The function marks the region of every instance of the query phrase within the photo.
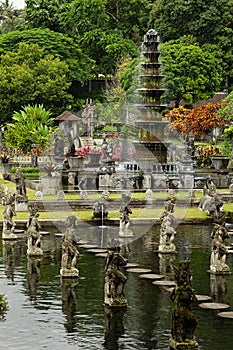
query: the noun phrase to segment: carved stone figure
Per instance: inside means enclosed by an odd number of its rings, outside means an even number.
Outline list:
[[[25,183],[25,179],[20,168],[17,168],[15,175],[16,193],[16,201],[19,200],[27,200],[26,189]]]
[[[77,243],[79,240],[79,238],[76,233],[76,228],[78,224],[78,222],[77,218],[75,215],[71,215],[66,218],[66,222],[67,228],[63,236],[62,243],[62,255],[61,264],[60,275],[63,277],[78,277],[79,275],[79,271],[76,267],[79,255],[80,255],[78,250],[76,247]]]
[[[60,275],[63,277],[78,277],[79,275],[79,271],[76,267],[79,255],[79,252],[76,247],[70,240],[66,234],[63,235],[62,244],[62,255],[61,264]]]
[[[17,235],[15,233],[15,223],[12,217],[16,215],[15,208],[15,194],[12,195],[7,193],[3,199],[3,204],[5,207],[3,214],[3,225],[2,238],[5,239],[16,239],[17,237]]]
[[[106,218],[108,215],[108,210],[107,208],[105,199],[102,196],[98,201],[94,203],[93,210],[93,218]]]
[[[127,307],[127,301],[123,293],[124,285],[127,279],[126,277],[120,270],[121,267],[126,265],[127,262],[120,253],[120,247],[116,247],[109,249],[105,267],[105,295],[104,302],[106,306],[113,307]]]
[[[190,262],[187,258],[186,260],[180,262],[178,268],[174,267],[175,272],[175,276],[176,286],[171,294],[172,303],[172,324],[171,331],[172,337],[170,340],[170,349],[185,349],[198,350],[198,344],[194,337],[194,332],[196,328],[197,324],[197,320],[191,309],[191,305],[196,299],[191,283],[192,276],[191,275]]]
[[[174,245],[174,240],[176,232],[174,228],[175,220],[173,213],[169,212],[165,213],[167,214],[164,214],[160,229],[160,238],[159,247],[158,249],[160,253],[174,253],[176,250],[175,243]]]
[[[130,228],[131,221],[129,217],[129,214],[132,214],[132,211],[128,205],[124,203],[121,207],[120,210],[120,225],[119,236],[124,237],[129,237],[133,236],[133,232]]]
[[[40,229],[41,227],[38,220],[39,214],[36,206],[33,206],[29,207],[29,217],[27,225],[27,232],[28,238],[27,247],[28,245],[27,254],[30,256],[41,256],[43,255],[43,251],[41,248],[41,239],[42,237],[40,233]]]
[[[209,216],[213,217],[218,214],[216,213],[221,210],[223,203],[221,196],[216,194],[211,196],[207,194],[202,198],[201,197],[198,207],[198,209],[203,211]]]
[[[229,238],[229,234],[227,230],[224,226],[219,224],[215,224],[214,228],[211,234],[212,241],[211,248],[210,269],[210,273],[219,274],[228,274],[230,273],[230,269],[228,265],[226,263],[226,259],[228,252],[227,248],[224,243],[225,239]]]

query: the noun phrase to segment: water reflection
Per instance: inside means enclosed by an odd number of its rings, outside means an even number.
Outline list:
[[[122,308],[117,309],[113,309],[106,307],[104,308],[105,324],[104,344],[104,348],[108,350],[117,350],[119,349],[119,345],[118,341],[119,337],[123,335],[124,334],[124,330],[123,319],[126,312],[126,309],[120,309]]]
[[[17,240],[19,241],[10,241],[2,240],[2,252],[3,260],[5,267],[5,272],[8,279],[8,283],[14,285],[15,283],[15,267],[21,265],[24,255],[25,251],[24,246],[24,242]]]
[[[140,279],[138,274],[123,270],[127,277],[124,293],[128,301],[128,308],[122,311],[104,310],[104,259],[100,258],[80,247],[81,254],[79,263],[80,277],[77,284],[75,280],[64,279],[60,280],[61,248],[61,238],[50,233],[43,236],[42,243],[46,252],[41,261],[34,261],[28,258],[26,252],[26,241],[20,240],[16,242],[3,242],[0,247],[0,292],[8,295],[10,309],[0,330],[1,343],[2,347],[12,349],[23,350],[31,348],[32,341],[35,350],[52,347],[58,350],[90,349],[101,350],[119,349],[124,350],[148,350],[152,349],[167,350],[169,346],[170,330],[170,312],[171,302],[169,294],[164,288],[155,285],[149,280]],[[156,251],[159,234],[159,227],[155,226],[146,232],[145,227],[134,227],[134,238],[131,242],[126,239],[120,240],[121,249],[131,263],[138,263],[140,267],[149,268],[155,273],[163,273],[167,277],[172,276],[173,263],[176,267],[181,257],[190,257],[193,275],[193,286],[197,294],[211,295],[214,300],[227,303],[233,308],[233,274],[226,276],[212,276],[208,273],[210,257],[210,233],[213,227],[201,226],[181,226],[177,227],[176,243],[177,254],[159,255]],[[198,319],[198,326],[195,334],[199,344],[200,350],[231,350],[233,338],[231,320],[219,320],[216,313],[202,309],[195,305],[195,314]],[[105,247],[108,241],[114,239],[119,240],[118,227],[92,227],[83,229],[79,227],[79,234],[82,240],[100,247]],[[227,257],[231,271],[233,271],[233,254]]]
[[[76,278],[61,278],[62,303],[62,311],[66,317],[66,321],[64,325],[65,329],[66,329],[67,333],[73,333],[78,330],[77,329],[76,318],[75,319],[76,313],[76,308],[78,300],[77,295],[77,291],[78,279]]]
[[[31,304],[36,304],[37,296],[37,292],[39,283],[40,275],[40,265],[42,258],[37,257],[28,257],[27,268],[27,281],[28,291],[30,299]]]
[[[225,297],[227,292],[226,285],[226,278],[224,275],[220,275],[210,274],[210,284],[211,296],[214,301],[220,302],[224,302]]]

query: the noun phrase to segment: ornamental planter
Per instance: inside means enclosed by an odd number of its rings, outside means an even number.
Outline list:
[[[84,162],[84,158],[82,157],[76,157],[68,156],[67,158],[70,169],[81,169],[83,166]]]

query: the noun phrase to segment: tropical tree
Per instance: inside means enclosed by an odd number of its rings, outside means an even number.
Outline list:
[[[17,52],[9,52],[1,56],[0,61],[0,112],[1,120],[9,121],[14,111],[18,111],[23,105],[30,104],[43,104],[46,109],[51,109],[53,116],[65,109],[72,101],[72,97],[68,92],[70,83],[67,79],[67,75],[69,71],[66,63],[59,60],[59,58],[55,58],[51,55],[44,55],[43,50],[39,48],[37,44],[29,45],[21,43]]]
[[[32,144],[36,144],[43,149],[45,148],[47,144],[54,129],[53,126],[53,117],[52,119],[50,111],[46,110],[43,105],[39,104],[40,105],[35,105],[26,105],[23,109],[19,111],[14,113],[12,119],[12,123],[8,123],[6,131],[4,133],[5,140],[7,146],[13,146],[20,149],[24,152],[30,151]]]
[[[171,122],[171,129],[172,129],[183,135],[190,134],[188,135],[193,135],[196,139],[200,139],[211,133],[213,129],[217,128],[224,129],[226,122],[226,118],[218,116],[218,112],[223,105],[219,103],[215,104],[208,103],[208,104],[194,109],[190,109],[182,107],[176,108],[167,113],[164,117]]]
[[[89,59],[82,51],[79,44],[73,39],[64,34],[55,32],[48,29],[41,29],[37,28],[32,30],[15,31],[0,36],[0,55],[4,54],[9,51],[11,52],[17,51],[21,42],[23,42],[29,45],[37,44],[43,50],[44,56],[50,54],[67,64],[69,69],[67,73],[68,78],[72,81],[83,83],[89,79],[93,74],[94,61]]]
[[[220,108],[218,112],[218,116],[221,118],[225,118],[228,121],[226,129],[225,128],[224,133],[227,139],[231,141],[232,141],[233,135],[233,125],[231,125],[233,120],[233,90],[223,101],[224,105]]]
[[[204,50],[197,45],[191,44],[187,44],[182,41],[178,43],[170,42],[161,45],[160,48],[162,52],[162,59],[164,64],[163,71],[165,78],[165,86],[167,90],[166,96],[169,101],[175,100],[175,107],[179,107],[180,102],[182,99],[186,101],[191,105],[197,102],[201,99],[206,99],[213,96],[216,91],[218,91],[222,81],[222,68],[221,61],[212,53]]]
[[[21,29],[22,29],[22,27],[25,23],[24,15],[24,11],[22,10],[16,10],[14,7],[13,3],[8,0],[5,0],[5,2],[3,1],[0,2],[0,33],[3,34],[7,33],[14,30]]]
[[[230,29],[232,34],[231,20],[229,10],[231,11],[232,7],[232,0],[218,0],[214,1],[210,0],[194,0],[196,1],[187,0],[183,1],[179,0],[158,0],[153,3],[153,6],[150,15],[150,25],[158,31],[163,42],[172,40],[176,40],[185,35],[194,35],[201,45],[205,43],[215,43],[219,41],[219,37],[227,35],[228,29]]]

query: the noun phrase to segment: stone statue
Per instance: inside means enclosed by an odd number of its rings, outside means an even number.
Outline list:
[[[224,243],[225,239],[229,238],[229,234],[227,230],[224,226],[219,224],[215,224],[213,230],[211,234],[212,241],[211,248],[210,269],[210,273],[219,274],[228,274],[230,273],[230,269],[228,265],[226,263],[226,259],[228,252],[228,251]]]
[[[223,202],[223,201],[220,195],[218,194],[211,195],[207,194],[205,196],[201,198],[199,202],[198,209],[205,212],[208,216],[215,217],[220,210],[222,210]]]
[[[123,293],[124,285],[127,279],[126,277],[120,270],[121,267],[126,265],[127,262],[120,253],[120,247],[114,247],[109,249],[105,267],[105,295],[104,302],[106,306],[113,307],[127,307],[127,301]]]
[[[41,248],[41,239],[42,237],[40,233],[40,229],[41,227],[38,219],[39,215],[37,207],[33,205],[29,207],[29,217],[27,225],[27,234],[28,238],[27,247],[28,245],[27,254],[30,256],[41,256],[43,255],[43,251]]]
[[[3,204],[5,207],[3,214],[3,225],[2,238],[5,239],[16,239],[17,237],[17,235],[15,233],[15,223],[13,219],[13,216],[16,216],[15,207],[15,194],[12,195],[7,193],[3,199]]]
[[[151,188],[150,188],[146,190],[146,201],[149,203],[147,204],[152,204],[153,202],[153,192]]]
[[[76,267],[79,255],[79,252],[76,247],[70,240],[66,234],[63,235],[62,244],[62,255],[61,264],[60,275],[63,277],[78,277],[79,275],[79,271]]]
[[[174,245],[174,240],[176,232],[173,226],[175,225],[175,220],[174,216],[172,212],[166,212],[168,213],[164,214],[160,229],[160,239],[158,251],[161,253],[174,253],[176,250],[175,243]]]
[[[102,196],[98,201],[94,203],[93,210],[93,218],[106,218],[108,215],[108,210],[107,208],[105,199]]]
[[[186,259],[186,260],[180,262],[178,268],[174,267],[175,273],[176,286],[173,290],[171,294],[172,303],[172,324],[171,331],[172,337],[170,340],[170,349],[185,349],[198,350],[198,344],[194,337],[194,332],[196,328],[197,324],[197,320],[191,309],[191,305],[196,299],[191,283],[192,278],[191,273],[190,264],[190,260]]]
[[[128,204],[124,203],[121,205],[120,212],[120,225],[119,236],[124,237],[129,237],[133,236],[133,232],[132,231],[129,227],[130,227],[131,221],[129,217],[129,214],[132,214],[132,210],[130,208]]]
[[[76,230],[78,223],[77,217],[75,215],[71,215],[66,218],[66,222],[67,228],[63,236],[62,241],[62,255],[61,264],[60,275],[63,277],[78,277],[79,275],[79,271],[76,266],[80,254],[79,253],[78,249],[76,247],[77,243],[80,239],[81,238],[77,237]]]
[[[64,154],[64,139],[62,137],[60,138],[57,133],[56,131],[54,134],[54,152],[55,156],[63,156]]]
[[[22,200],[27,201],[26,188],[25,183],[25,179],[20,168],[17,168],[15,175],[16,193],[16,201],[18,200]]]

